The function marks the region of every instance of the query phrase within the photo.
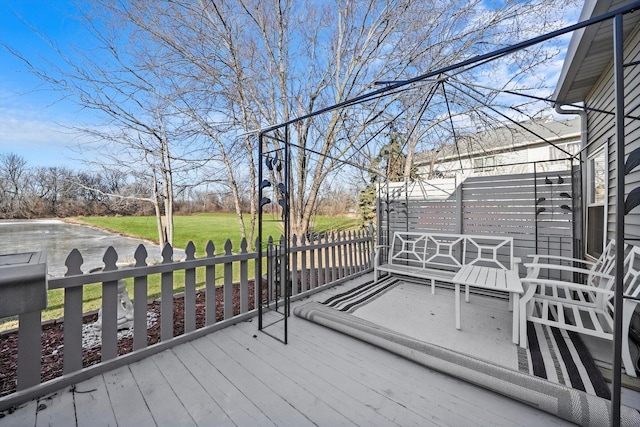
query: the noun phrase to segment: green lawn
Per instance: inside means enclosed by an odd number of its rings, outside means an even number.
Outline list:
[[[233,246],[233,253],[238,252],[241,239],[238,220],[235,214],[220,214],[202,214],[174,217],[174,246],[178,248],[185,248],[187,242],[192,241],[196,247],[196,256],[204,255],[205,247],[209,239],[213,242],[216,248],[216,253],[223,253],[223,248],[227,239],[231,239]],[[78,217],[74,220],[92,225],[115,232],[147,239],[158,242],[158,238],[155,217],[148,216],[142,217]],[[361,220],[358,218],[317,216],[314,220],[313,231],[319,233],[330,231],[354,230],[360,228]],[[282,233],[281,221],[274,221],[271,216],[265,216],[263,225],[264,235],[279,238]]]
[[[236,215],[231,214],[200,214],[189,216],[176,216],[174,220],[174,247],[184,248],[188,241],[193,241],[196,247],[196,257],[204,256],[206,243],[211,239],[216,247],[216,254],[223,254],[225,241],[231,238],[234,253],[240,252],[241,235]],[[142,238],[158,242],[155,217],[78,217],[73,220],[123,234]],[[357,218],[319,216],[315,218],[313,231],[317,233],[358,229],[361,221]],[[63,317],[64,295],[63,290],[55,289],[48,292],[48,307],[42,314],[43,320],[57,319]],[[84,285],[83,294],[83,311],[86,312],[99,309],[101,304],[102,289],[100,284]],[[160,297],[160,275],[153,275],[148,277],[148,299]],[[277,238],[281,235],[281,223],[277,221],[264,221],[265,235]],[[184,270],[174,272],[174,293],[184,291]],[[0,322],[0,331],[15,328],[18,320],[8,318]],[[196,284],[198,288],[204,286],[204,268],[199,268],[196,272]],[[221,284],[223,280],[222,266],[216,269],[216,283]],[[129,295],[133,298],[133,280],[129,279],[126,284]],[[239,281],[239,264],[234,266],[234,281]],[[254,276],[254,262],[248,264],[250,279]],[[271,220],[270,216],[264,219]]]

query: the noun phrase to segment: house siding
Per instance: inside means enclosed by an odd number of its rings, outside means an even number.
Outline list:
[[[588,156],[594,153],[607,142],[608,162],[607,235],[607,239],[614,239],[616,229],[615,210],[616,192],[616,152],[615,117],[610,114],[588,111],[587,116],[588,141],[589,145],[587,151]],[[611,112],[615,111],[615,103],[612,61],[591,91],[585,102],[587,107]],[[627,66],[624,71],[625,89],[625,107],[626,113],[636,116],[640,115],[640,65]],[[626,158],[635,149],[640,147],[640,120],[625,119],[625,150]],[[640,26],[637,26],[625,41],[624,56],[624,62],[628,63],[640,60]],[[640,239],[640,207],[633,209],[625,218],[625,236],[629,239]],[[637,168],[625,177],[625,195],[640,185],[640,168]]]

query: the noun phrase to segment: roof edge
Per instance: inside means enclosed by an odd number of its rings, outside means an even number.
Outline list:
[[[584,101],[581,99],[567,99],[567,94],[582,64],[585,59],[600,24],[596,24],[575,31],[572,36],[567,51],[559,79],[554,92],[553,97],[557,104],[570,103]],[[579,23],[602,14],[608,12],[611,8],[613,0],[586,0],[579,18]]]

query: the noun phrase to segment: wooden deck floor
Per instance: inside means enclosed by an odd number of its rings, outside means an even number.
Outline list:
[[[257,319],[235,325],[129,365],[93,378],[38,401],[33,401],[0,420],[0,426],[165,426],[275,425],[288,426],[323,425],[331,426],[348,425],[378,426],[483,425],[499,426],[526,425],[567,425],[562,420],[513,400],[423,367],[366,343],[293,316],[289,324],[289,344],[285,345],[267,335],[257,331]],[[312,299],[324,301],[331,293],[343,292],[346,287],[324,291]],[[278,333],[281,323],[268,328],[271,333]]]

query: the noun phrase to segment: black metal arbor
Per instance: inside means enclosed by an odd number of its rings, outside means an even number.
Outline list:
[[[384,86],[365,94],[276,125],[265,128],[259,132],[259,167],[258,255],[261,260],[267,248],[263,232],[267,206],[275,203],[280,214],[278,221],[282,224],[283,236],[279,243],[273,246],[269,255],[276,263],[276,267],[268,270],[267,287],[259,279],[259,330],[269,334],[268,329],[275,321],[265,325],[264,314],[268,311],[276,311],[281,317],[276,322],[284,321],[284,334],[280,340],[286,344],[288,340],[288,328],[287,319],[290,315],[291,286],[290,277],[291,214],[293,201],[292,148],[310,155],[331,157],[331,154],[307,148],[294,141],[300,135],[296,132],[300,123],[319,116],[394,95],[420,85],[426,85],[427,89],[421,111],[427,110],[436,90],[441,87],[446,100],[445,84],[454,86],[454,75],[478,67],[548,40],[609,20],[613,20],[613,45],[615,110],[611,112],[594,110],[614,117],[617,164],[626,166],[617,168],[615,186],[619,189],[625,189],[625,174],[633,170],[640,157],[639,150],[633,151],[625,165],[625,119],[638,120],[639,118],[625,113],[624,72],[625,67],[639,66],[638,61],[625,64],[623,54],[623,18],[625,14],[633,13],[640,8],[640,0],[631,4],[596,17],[532,39],[484,54],[403,81],[380,82]],[[621,373],[621,355],[624,257],[617,256],[614,331],[614,360],[612,406],[612,425],[620,425]],[[633,190],[625,201],[625,191],[616,191],[616,228],[615,237],[618,242],[625,242],[625,214],[640,202],[637,191]],[[521,126],[501,110],[482,100],[479,93],[469,89],[466,95],[482,104],[497,118]],[[504,93],[533,100],[555,104],[556,100],[505,89]],[[332,157],[335,163],[367,170],[366,166],[353,161],[351,156]],[[358,151],[380,134],[383,129],[379,129],[354,150]],[[449,122],[455,140],[456,131],[447,99]],[[256,279],[263,278],[263,264],[257,263]],[[590,109],[580,105],[567,105],[583,112]],[[275,200],[267,198],[267,188],[271,191]],[[584,153],[580,152],[577,156],[582,165]],[[298,155],[294,161],[302,161]],[[566,152],[568,158],[575,157]]]

